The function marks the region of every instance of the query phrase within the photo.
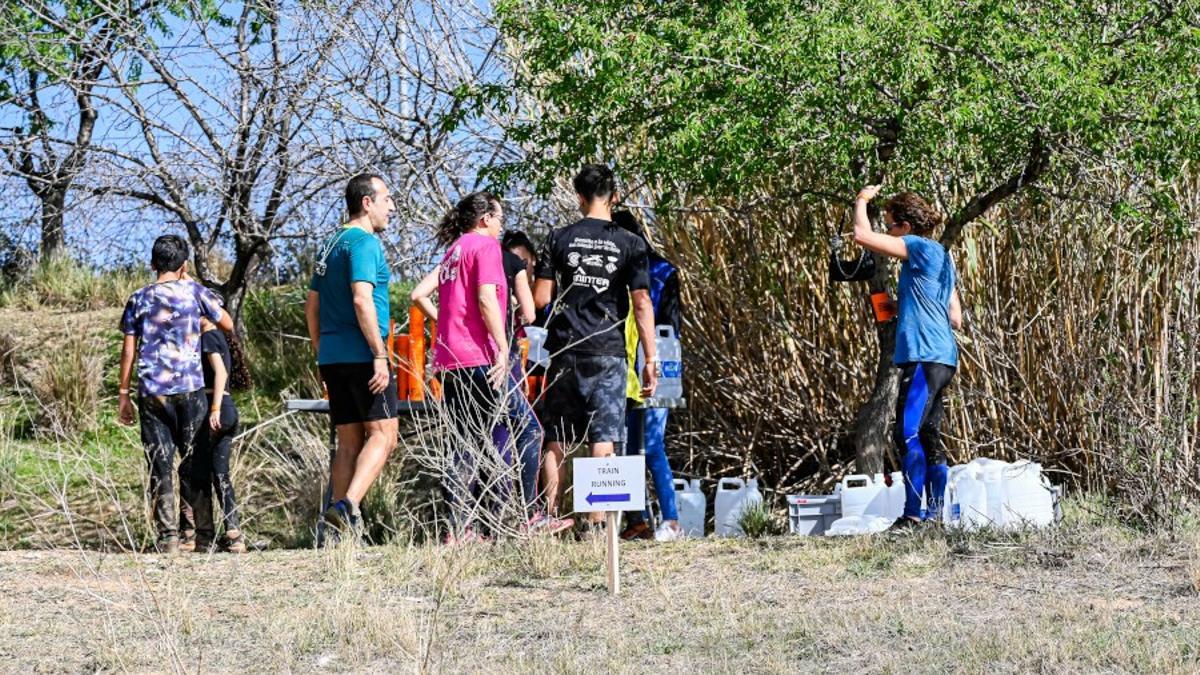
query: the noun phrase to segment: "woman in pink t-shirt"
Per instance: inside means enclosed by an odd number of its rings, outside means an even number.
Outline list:
[[[443,486],[456,530],[447,539],[468,540],[479,536],[473,521],[482,513],[479,462],[482,453],[496,454],[491,432],[504,412],[502,393],[508,382],[509,347],[504,325],[509,294],[504,272],[499,238],[503,220],[503,205],[494,195],[477,191],[462,198],[440,223],[437,236],[448,247],[439,265],[413,290],[412,299],[423,312],[438,323],[433,367],[442,373],[444,407],[453,425],[450,458],[453,468],[445,477]],[[437,307],[429,300],[435,289],[439,298]]]

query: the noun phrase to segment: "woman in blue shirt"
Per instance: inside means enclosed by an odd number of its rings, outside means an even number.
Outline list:
[[[857,196],[855,208],[854,238],[864,248],[902,261],[897,294],[898,318],[894,364],[902,370],[893,435],[902,463],[906,492],[905,510],[891,528],[903,530],[921,522],[921,498],[926,494],[926,518],[939,519],[947,477],[946,459],[940,436],[944,392],[958,366],[958,348],[952,331],[961,327],[961,305],[955,285],[956,279],[954,264],[946,248],[930,237],[942,218],[923,198],[909,191],[893,195],[883,206],[887,234],[873,232],[867,212],[868,203],[879,193],[880,185],[865,187]]]

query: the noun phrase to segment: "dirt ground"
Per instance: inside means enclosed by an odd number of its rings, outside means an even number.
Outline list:
[[[975,672],[1196,672],[1200,667],[1200,539],[1139,536],[1126,531],[1098,528],[1031,536],[959,536],[934,533],[898,540],[879,537],[834,540],[794,538],[629,545],[624,548],[624,594],[613,599],[605,591],[602,544],[537,541],[456,548],[395,545],[371,548],[251,553],[243,556],[193,554],[175,557],[71,551],[0,552],[0,669],[7,672],[162,671],[511,672],[923,672],[952,670]]]

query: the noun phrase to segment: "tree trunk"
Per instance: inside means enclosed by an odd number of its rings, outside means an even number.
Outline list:
[[[64,213],[66,193],[66,186],[51,185],[39,194],[41,213],[41,242],[39,250],[39,257],[42,262],[46,262],[63,258],[66,254],[66,248],[64,224]]]
[[[894,320],[884,324],[876,324],[879,343],[878,357],[873,388],[870,395],[860,408],[856,416],[854,433],[856,452],[857,472],[872,474],[883,471],[888,450],[891,445],[891,426],[897,393],[898,371],[892,362],[896,336],[896,324]]]
[[[240,287],[227,291],[225,296],[226,304],[226,308],[233,320],[235,333],[239,340],[245,341],[247,337],[243,310],[245,302],[247,289],[244,283]]]
[[[882,472],[891,442],[890,428],[897,394],[898,372],[892,362],[896,341],[896,319],[883,323],[876,323],[878,342],[878,352],[874,383],[871,394],[859,409],[855,419],[854,436],[855,443],[857,472],[871,474]],[[887,290],[886,281],[891,277],[891,266],[882,256],[876,255],[878,270],[875,277],[869,282],[869,294]]]

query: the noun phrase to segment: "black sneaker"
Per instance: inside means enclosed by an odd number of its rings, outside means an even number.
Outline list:
[[[156,543],[156,550],[160,553],[170,555],[175,555],[180,553],[180,546],[181,542],[179,536],[170,535],[158,539]]]
[[[914,531],[922,525],[921,521],[915,520],[905,516],[901,516],[894,521],[887,531],[889,533],[905,533]]]
[[[344,498],[332,504],[323,514],[326,522],[327,534],[331,528],[339,541],[341,537],[350,536],[357,540],[361,535],[361,514],[357,505]]]

